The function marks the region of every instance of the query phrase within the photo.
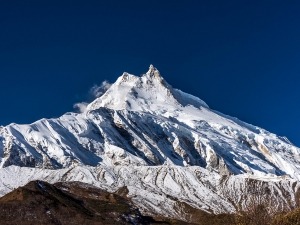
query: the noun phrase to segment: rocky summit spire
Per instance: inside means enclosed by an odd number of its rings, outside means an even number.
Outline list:
[[[156,68],[151,64],[150,64],[148,72],[145,74],[148,75],[150,77],[162,78],[161,77],[160,72],[159,72],[157,68]]]

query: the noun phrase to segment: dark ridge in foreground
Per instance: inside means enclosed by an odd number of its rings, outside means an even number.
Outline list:
[[[60,225],[86,225],[135,224],[187,224],[182,221],[174,221],[163,217],[158,220],[148,216],[143,216],[137,208],[133,206],[130,199],[121,196],[125,190],[120,190],[120,194],[109,193],[99,189],[79,183],[58,183],[54,185],[40,181],[33,181],[22,187],[18,188],[4,196],[0,200],[0,220],[1,225],[13,225],[17,224],[22,225],[32,224],[47,225],[51,224]]]

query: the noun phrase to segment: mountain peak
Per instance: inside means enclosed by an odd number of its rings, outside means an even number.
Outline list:
[[[159,70],[156,68],[151,64],[150,63],[149,69],[146,74],[147,76],[152,77],[161,78],[161,76]]]
[[[97,109],[104,107],[116,110],[123,110],[123,109],[135,111],[149,111],[156,112],[162,110],[166,111],[175,110],[181,107],[184,107],[188,105],[192,105],[197,108],[202,107],[200,106],[208,107],[205,102],[198,98],[183,92],[179,90],[175,89],[164,80],[157,68],[150,64],[149,70],[141,76],[137,76],[124,72],[117,80],[106,92],[105,94],[98,98],[88,106],[88,111]]]
[[[154,71],[158,69],[156,68],[155,68],[153,64],[150,64],[148,72]]]
[[[56,119],[42,119],[32,124],[24,125],[12,124],[0,129],[0,196],[31,180],[55,181],[78,181],[100,187],[114,194],[121,187],[125,197],[134,198],[133,203],[148,214],[166,215],[171,218],[175,215],[179,217],[186,216],[185,210],[192,211],[188,207],[193,206],[211,213],[233,212],[247,207],[249,196],[259,194],[275,201],[269,202],[280,209],[288,209],[298,205],[298,196],[300,189],[300,149],[285,140],[263,129],[248,124],[210,109],[202,100],[172,87],[162,78],[156,68],[150,66],[149,71],[141,76],[124,73],[105,93],[90,104],[84,113],[66,114]],[[70,202],[63,193],[59,193],[46,184],[37,182],[33,187],[40,193]],[[24,195],[14,192],[7,200],[22,200]],[[82,204],[72,201],[72,208],[81,209]],[[49,201],[43,194],[36,200]],[[101,201],[108,198],[97,195]],[[73,190],[78,192],[77,185]],[[126,218],[134,218],[126,214]]]

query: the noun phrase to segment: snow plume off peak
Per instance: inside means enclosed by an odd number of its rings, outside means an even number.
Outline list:
[[[97,98],[101,97],[110,87],[112,84],[110,83],[106,80],[104,81],[99,85],[95,85],[91,88],[89,92],[92,97]]]
[[[88,105],[88,103],[86,102],[78,102],[77,104],[76,102],[73,106],[73,107],[75,110],[80,112],[81,113],[85,112]]]
[[[81,113],[85,112],[87,107],[89,103],[90,102],[97,98],[101,97],[110,87],[112,85],[106,80],[99,85],[96,84],[91,87],[88,93],[89,97],[90,100],[91,98],[91,101],[87,102],[79,102],[74,104],[73,107],[73,108]]]

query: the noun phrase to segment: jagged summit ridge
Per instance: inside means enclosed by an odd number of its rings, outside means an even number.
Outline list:
[[[145,75],[150,76],[148,77],[153,77],[157,78],[162,79],[162,78],[158,69],[156,68],[151,64],[150,63],[149,69]]]
[[[208,107],[206,103],[197,97],[190,95],[173,88],[164,79],[160,74],[160,72],[152,65],[150,65],[149,70],[140,77],[125,72],[117,80],[107,91],[104,95],[97,99],[88,106],[87,110],[94,110],[98,108],[103,107],[120,110],[125,109],[135,111],[150,111],[154,112],[160,109],[165,109],[170,110],[189,105],[192,105],[198,108],[201,107]]]

